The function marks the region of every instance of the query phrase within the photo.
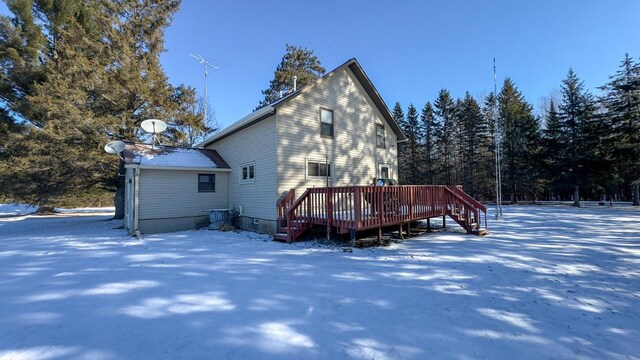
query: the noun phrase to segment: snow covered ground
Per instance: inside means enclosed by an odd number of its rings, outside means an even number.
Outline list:
[[[31,205],[25,204],[14,204],[0,204],[0,217],[6,217],[11,216],[24,215],[36,212],[39,207]]]
[[[0,219],[0,359],[455,359],[640,359],[640,213],[636,208],[505,207],[505,221],[490,224],[493,235],[482,238],[454,233],[436,233],[413,238],[386,248],[356,249],[352,254],[310,243],[280,244],[254,233],[223,233],[204,230],[148,236],[141,240],[127,236],[108,216],[13,217]]]
[[[38,210],[38,206],[26,204],[16,204],[13,203],[9,204],[0,204],[0,217],[9,217],[26,215],[34,213]],[[85,208],[57,208],[53,209],[58,213],[63,214],[108,214],[112,215],[115,211],[115,207],[87,207]]]

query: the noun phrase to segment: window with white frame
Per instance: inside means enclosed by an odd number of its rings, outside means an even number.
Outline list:
[[[376,144],[377,148],[384,149],[385,149],[385,128],[383,124],[376,124]]]
[[[322,137],[326,137],[333,138],[334,136],[334,114],[333,110],[326,109],[324,108],[320,108],[320,132]]]
[[[311,161],[307,161],[307,171],[306,173],[307,177],[331,177],[331,163]]]
[[[380,178],[390,178],[389,173],[389,168],[385,166],[382,166],[380,169]]]
[[[240,170],[239,177],[240,183],[251,183],[255,182],[255,162],[250,162],[252,163],[248,163],[240,165]]]

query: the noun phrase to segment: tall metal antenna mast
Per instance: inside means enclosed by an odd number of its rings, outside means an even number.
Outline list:
[[[495,130],[494,134],[495,148],[495,159],[496,171],[495,175],[496,189],[496,210],[495,219],[498,220],[502,219],[503,215],[502,208],[502,195],[501,172],[501,160],[500,137],[500,129],[497,111],[497,87],[496,64],[495,58],[493,58],[494,86],[494,95],[493,110],[494,126]]]
[[[206,123],[208,123],[208,114],[207,116],[208,108],[208,91],[207,87],[208,77],[208,73],[209,69],[219,70],[220,67],[204,58],[202,55],[194,55],[190,53],[188,54],[195,59],[204,66],[204,75],[205,79],[204,92],[204,118]]]

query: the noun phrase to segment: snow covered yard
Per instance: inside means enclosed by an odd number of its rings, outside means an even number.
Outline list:
[[[490,224],[492,235],[483,238],[453,233],[439,233],[413,238],[386,248],[365,249],[347,253],[328,248],[313,247],[313,243],[280,244],[258,234],[194,231],[148,236],[141,240],[127,236],[108,216],[13,217],[0,220],[0,359],[158,359],[167,358],[202,359],[497,359],[640,359],[640,212],[631,208],[574,208],[570,207],[505,207],[505,221]]]

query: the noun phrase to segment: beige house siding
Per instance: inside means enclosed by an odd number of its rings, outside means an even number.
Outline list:
[[[389,167],[390,177],[397,179],[397,137],[354,76],[349,70],[342,68],[277,109],[277,152],[278,194],[295,187],[298,196],[307,188],[326,186],[326,178],[310,178],[306,176],[306,161],[324,162],[327,157],[332,164],[330,186],[369,185],[374,177],[379,177],[379,168],[382,163]],[[323,138],[320,134],[320,108],[334,110],[334,139]],[[377,149],[376,144],[375,124],[384,124],[386,149]]]
[[[211,209],[222,208],[226,209],[229,205],[228,191],[229,174],[224,172],[215,172],[215,192],[198,192],[198,173],[210,173],[212,172],[184,170],[161,170],[141,169],[139,179],[138,220],[142,221],[152,219],[170,219],[208,216]]]
[[[272,116],[233,134],[213,143],[206,148],[215,149],[229,165],[232,171],[229,178],[229,205],[234,206],[242,206],[243,217],[249,217],[254,219],[276,221],[276,200],[277,196],[276,189],[276,123],[275,116]],[[240,166],[247,163],[255,163],[255,181],[248,183],[240,183]]]

